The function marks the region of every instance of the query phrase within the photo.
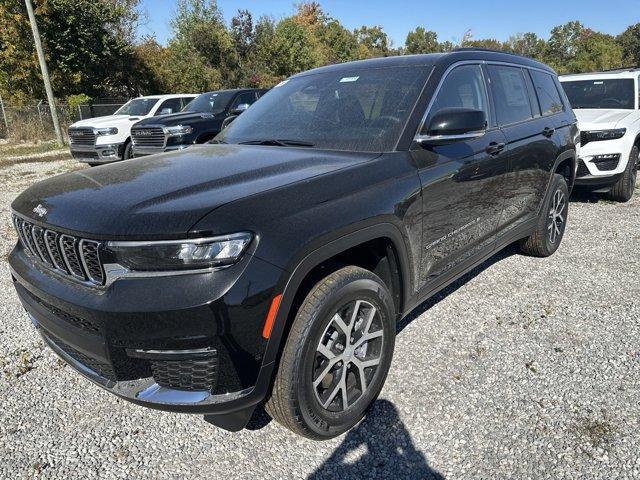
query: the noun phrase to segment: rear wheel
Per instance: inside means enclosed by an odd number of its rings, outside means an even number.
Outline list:
[[[626,202],[631,199],[636,185],[637,177],[639,150],[637,146],[634,146],[632,150],[625,170],[621,178],[613,186],[609,192],[608,195],[611,200],[622,202]]]
[[[542,257],[546,257],[552,255],[558,248],[562,240],[566,225],[568,210],[568,188],[564,177],[558,174],[554,174],[549,192],[545,201],[540,215],[534,233],[520,241],[520,247],[523,253],[533,256]]]
[[[341,269],[321,280],[309,293],[298,311],[284,349],[270,398],[265,409],[274,419],[297,434],[319,440],[335,437],[356,425],[362,418],[384,384],[392,358],[395,338],[395,325],[393,301],[387,287],[376,275],[360,267],[350,266]]]

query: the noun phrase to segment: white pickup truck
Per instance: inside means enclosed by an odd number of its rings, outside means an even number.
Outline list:
[[[607,192],[612,200],[625,202],[631,199],[636,185],[640,144],[640,69],[625,69],[594,73],[561,76],[560,80],[578,120],[578,125],[581,132],[581,147],[575,184],[584,186],[599,192]]]
[[[132,154],[130,134],[132,125],[142,119],[158,115],[164,115],[178,112],[194,98],[196,94],[174,94],[172,95],[159,95],[140,97],[132,99],[120,108],[112,115],[92,118],[79,121],[71,125],[68,130],[69,143],[72,156],[78,160],[93,165],[103,164],[130,158]]]

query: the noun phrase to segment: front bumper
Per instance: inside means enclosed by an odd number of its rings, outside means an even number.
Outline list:
[[[170,277],[121,279],[102,291],[53,276],[35,263],[17,246],[9,258],[15,288],[33,323],[53,351],[85,377],[108,391],[137,404],[161,410],[218,416],[251,408],[263,399],[269,385],[273,362],[262,365],[267,341],[260,336],[264,320],[282,270],[248,254],[236,265],[216,272]],[[202,354],[213,354],[207,359],[205,377],[212,380],[209,388],[191,388],[193,378],[203,379]],[[189,371],[181,371],[181,361],[189,364]],[[165,372],[172,369],[173,378]]]
[[[81,162],[96,164],[110,163],[122,160],[124,155],[124,143],[113,143],[115,144],[96,145],[90,146],[70,145],[70,151],[73,158]]]

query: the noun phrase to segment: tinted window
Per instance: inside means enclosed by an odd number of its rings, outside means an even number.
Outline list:
[[[181,109],[183,108],[191,102],[195,97],[181,97]]]
[[[210,92],[202,94],[197,97],[187,105],[184,109],[185,112],[197,112],[217,114],[223,113],[234,95],[234,92],[224,91],[219,92]]]
[[[288,79],[272,89],[253,106],[241,115],[216,138],[228,143],[238,143],[271,140],[285,140],[310,143],[316,148],[352,151],[392,151],[396,144],[422,89],[431,67],[412,67],[353,69],[341,68],[322,73],[308,74]]]
[[[601,79],[598,80],[563,81],[561,84],[566,93],[572,107],[578,109],[635,109],[635,88],[633,79]]]
[[[552,76],[548,74],[539,71],[531,70],[530,72],[540,105],[542,111],[542,115],[548,115],[559,112],[563,110],[563,104],[554,80]]]
[[[171,98],[173,99],[168,99],[164,101],[156,111],[156,115],[159,115],[175,113],[180,111],[182,107],[182,103],[180,98]]]
[[[479,65],[465,65],[456,68],[449,73],[445,79],[431,107],[427,121],[440,110],[450,108],[465,108],[485,111],[488,117],[487,100],[483,76]]]
[[[242,104],[246,104],[251,105],[256,101],[255,92],[246,92],[237,96],[229,110],[233,110]]]
[[[496,111],[497,119],[500,125],[506,125],[526,120],[532,118],[532,112],[522,70],[520,68],[489,65],[488,68],[490,75],[492,92]]]

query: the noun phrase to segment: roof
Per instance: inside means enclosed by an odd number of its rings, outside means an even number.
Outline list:
[[[582,73],[572,74],[567,74],[560,76],[560,80],[585,80],[599,78],[636,78],[640,72],[640,68],[635,67],[633,68],[621,69]]]
[[[506,52],[475,48],[461,48],[450,52],[412,55],[405,55],[375,58],[330,65],[317,68],[294,75],[295,77],[328,72],[376,68],[386,68],[418,66],[428,66],[443,63],[448,64],[466,60],[497,61],[520,64],[526,66],[542,69],[553,72],[551,68],[546,65],[529,58]]]

